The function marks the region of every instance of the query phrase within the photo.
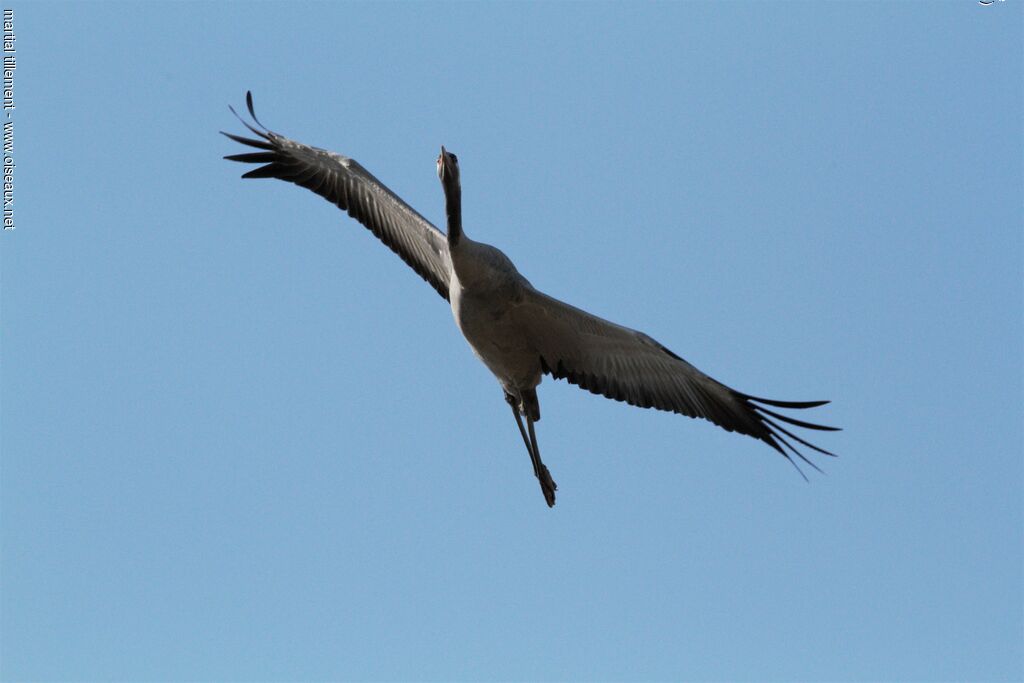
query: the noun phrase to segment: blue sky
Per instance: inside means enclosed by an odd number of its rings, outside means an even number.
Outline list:
[[[970,1],[833,3],[133,5],[16,3],[16,231],[1,234],[0,675],[6,680],[1015,680],[1022,672],[1022,8],[1016,0],[985,6]],[[790,400],[833,399],[812,417],[846,428],[819,441],[841,455],[805,482],[765,444],[678,416],[631,408],[547,379],[541,386],[540,450],[560,487],[557,507],[545,507],[499,386],[467,349],[442,299],[359,225],[312,193],[274,180],[240,181],[241,167],[220,158],[242,150],[216,131],[242,131],[226,105],[241,106],[252,88],[262,122],[285,135],[355,157],[432,221],[444,220],[434,161],[441,143],[460,155],[467,235],[501,247],[540,290],[648,333],[717,379],[750,394]]]

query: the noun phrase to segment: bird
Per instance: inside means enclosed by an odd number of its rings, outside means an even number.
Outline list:
[[[455,322],[473,352],[495,376],[514,417],[547,506],[555,506],[557,485],[541,458],[534,424],[541,419],[537,388],[544,375],[565,380],[585,390],[638,407],[656,409],[710,421],[721,428],[762,441],[787,459],[803,478],[808,479],[794,457],[819,472],[823,471],[793,443],[828,456],[837,456],[790,431],[795,427],[817,431],[839,431],[836,427],[807,422],[772,409],[799,410],[823,406],[830,401],[780,401],[745,394],[716,381],[648,335],[611,322],[549,296],[533,287],[500,249],[469,238],[463,229],[459,159],[442,145],[435,166],[444,194],[447,232],[443,233],[352,158],[289,139],[265,127],[256,116],[251,90],[245,100],[252,124],[228,107],[255,138],[220,132],[231,140],[259,151],[224,156],[229,161],[259,165],[241,178],[276,178],[307,188],[347,212],[401,258],[449,303]]]

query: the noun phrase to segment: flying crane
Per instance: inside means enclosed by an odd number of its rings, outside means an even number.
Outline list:
[[[447,230],[444,234],[353,159],[291,140],[266,128],[257,120],[250,91],[245,99],[255,127],[231,110],[256,138],[222,133],[232,140],[262,151],[225,156],[227,160],[260,165],[242,178],[277,178],[305,187],[333,203],[366,227],[449,302],[456,323],[475,354],[496,377],[510,406],[548,507],[554,505],[557,486],[541,458],[534,425],[541,417],[536,389],[545,373],[595,393],[642,408],[653,408],[706,419],[723,428],[763,441],[785,457],[804,476],[793,456],[820,471],[792,442],[826,455],[835,456],[790,431],[793,427],[830,432],[838,428],[803,421],[770,409],[813,409],[829,401],[779,401],[746,395],[714,380],[646,334],[610,322],[537,291],[498,248],[470,239],[462,228],[460,167],[457,157],[442,146],[436,164],[445,199]]]

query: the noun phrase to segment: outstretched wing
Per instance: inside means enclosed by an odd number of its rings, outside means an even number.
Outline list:
[[[814,408],[828,401],[790,402],[758,398],[738,392],[712,379],[644,333],[606,321],[528,287],[513,314],[529,334],[540,354],[543,371],[558,379],[564,379],[594,393],[644,408],[653,408],[706,419],[729,431],[745,434],[764,441],[796,465],[784,447],[814,468],[819,469],[790,443],[787,438],[823,454],[834,455],[795,435],[780,423],[813,430],[834,431],[838,428],[809,423],[774,412],[765,406],[794,409]]]
[[[362,224],[399,256],[444,298],[448,300],[451,266],[446,237],[435,227],[407,204],[357,162],[344,156],[296,142],[264,128],[254,113],[251,92],[247,92],[246,100],[249,112],[260,130],[238,117],[259,140],[221,132],[234,141],[265,151],[225,156],[228,160],[246,163],[264,164],[244,174],[243,178],[276,178],[288,181],[309,189],[338,206]]]

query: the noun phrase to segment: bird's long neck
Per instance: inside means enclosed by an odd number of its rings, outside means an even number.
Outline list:
[[[463,235],[461,209],[461,186],[457,183],[444,183],[446,206],[447,228],[447,238],[449,249],[452,249],[458,245]]]

